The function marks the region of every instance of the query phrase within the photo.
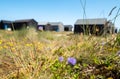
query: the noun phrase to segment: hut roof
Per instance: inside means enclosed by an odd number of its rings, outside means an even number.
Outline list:
[[[2,23],[12,23],[12,21],[5,20],[1,20]]]
[[[107,20],[106,18],[97,18],[95,19],[78,19],[75,23],[75,25],[80,24],[104,24],[108,21]]]
[[[38,22],[33,19],[22,19],[20,20],[16,20],[13,22],[28,22],[33,21],[37,23]]]

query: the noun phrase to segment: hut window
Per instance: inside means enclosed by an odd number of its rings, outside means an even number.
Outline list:
[[[99,32],[99,28],[96,28],[96,32]]]

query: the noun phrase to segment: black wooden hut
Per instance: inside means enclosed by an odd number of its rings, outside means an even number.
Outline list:
[[[1,20],[0,23],[0,29],[7,30],[13,30],[13,24],[12,23],[14,22],[6,20]]]
[[[86,34],[86,33],[100,35],[104,33],[105,26],[106,27],[108,26],[106,25],[107,19],[105,18],[98,18],[96,19],[78,19],[75,24],[74,27],[74,33],[76,34],[77,33],[81,33]]]
[[[21,20],[15,20],[13,24],[14,24],[14,29],[16,30],[20,30],[20,29],[33,27],[36,29],[37,29],[37,25],[38,25],[37,21],[36,21],[33,19],[25,19]]]
[[[73,26],[71,25],[64,25],[64,31],[72,31]]]

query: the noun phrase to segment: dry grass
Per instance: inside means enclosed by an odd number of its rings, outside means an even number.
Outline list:
[[[102,58],[109,57],[107,58],[114,56],[115,54],[119,49],[117,46],[114,46],[114,42],[116,39],[116,35],[111,35],[106,38],[106,37],[87,36],[79,35],[74,35],[71,33],[66,32],[68,33],[62,32],[64,33],[50,32],[37,32],[33,29],[29,29],[26,33],[26,30],[22,31],[22,35],[20,31],[11,32],[7,32],[3,31],[0,33],[0,78],[3,79],[49,79],[54,78],[56,72],[62,71],[61,70],[61,68],[56,71],[52,72],[51,67],[55,67],[54,66],[58,60],[59,57],[62,56],[66,59],[68,57],[75,57],[77,60],[77,67],[82,68],[82,70],[78,69],[80,73],[79,74],[76,79],[80,78],[85,79],[85,78],[90,79],[88,78],[94,79],[96,79],[92,77],[95,77],[99,75],[104,77],[107,78],[105,74],[104,76],[102,72],[100,75],[100,72],[96,70],[97,68],[94,70],[90,68],[95,67],[99,66],[98,65],[104,64],[105,61],[109,62],[107,60],[103,61]],[[62,76],[58,73],[58,77],[55,77],[55,79],[57,78],[59,79],[63,78],[70,79],[75,79],[75,77],[73,76],[68,75],[69,73],[65,70],[67,66],[66,63],[64,63],[62,73],[63,71],[64,76]],[[115,59],[113,58],[110,59],[118,61],[118,58]],[[112,61],[113,65],[117,65],[114,63],[119,63],[117,62],[113,62]],[[112,79],[113,78],[116,78],[113,73]],[[71,73],[75,75],[79,73]],[[81,77],[81,73],[85,75],[83,75]],[[112,67],[115,68],[116,68],[116,66]],[[8,35],[9,37],[9,38],[7,37]],[[71,68],[68,69],[71,70]],[[94,72],[94,74],[91,73]],[[120,65],[120,64],[116,64],[119,65]],[[86,65],[85,67],[83,66]]]

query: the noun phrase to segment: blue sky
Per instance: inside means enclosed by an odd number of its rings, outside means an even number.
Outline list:
[[[1,19],[8,20],[27,19],[34,18],[36,21],[41,22],[48,22],[46,21],[53,22],[63,22],[65,24],[70,24],[74,25],[75,21],[78,19],[82,19],[83,17],[83,10],[80,1],[80,0],[4,0],[0,0],[0,21]],[[108,18],[108,20],[113,18],[116,15],[117,11],[120,7],[120,0],[86,0],[86,11],[86,18]],[[118,17],[115,25],[120,28],[120,17]],[[108,17],[108,15],[113,7],[114,7],[117,6],[117,8],[115,9],[110,17]],[[81,0],[82,2],[84,2],[85,0]]]

